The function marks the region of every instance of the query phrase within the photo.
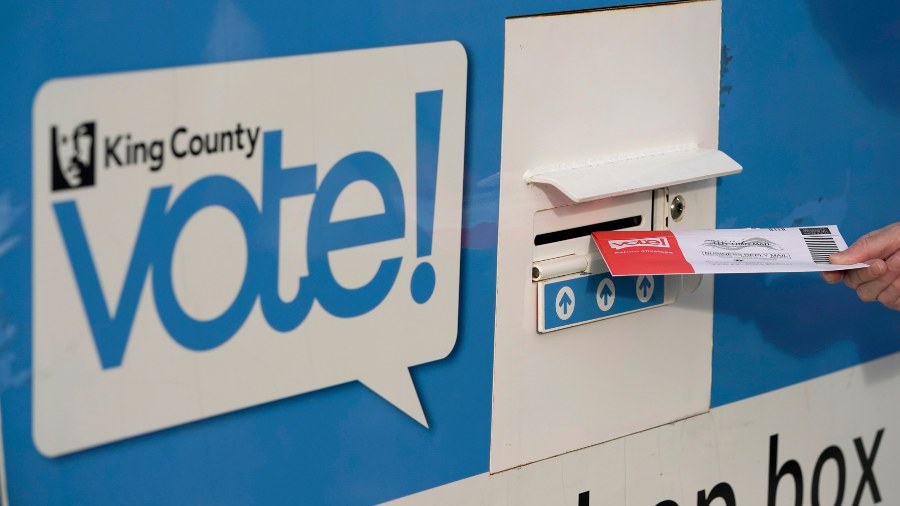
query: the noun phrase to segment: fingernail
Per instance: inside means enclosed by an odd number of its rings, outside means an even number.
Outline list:
[[[822,276],[825,282],[829,284],[834,284],[840,281],[842,276],[840,273],[826,272],[822,272]]]

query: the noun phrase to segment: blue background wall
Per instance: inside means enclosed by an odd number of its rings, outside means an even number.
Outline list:
[[[302,503],[363,504],[385,500],[487,471],[489,450],[493,319],[504,24],[505,17],[613,5],[614,1],[419,2],[415,1],[283,2],[222,0],[161,3],[84,1],[61,4],[39,0],[7,4],[0,22],[0,119],[0,386],[9,494],[13,504],[197,504]],[[427,431],[358,384],[348,384],[55,459],[38,455],[31,440],[30,316],[31,228],[31,104],[38,87],[49,78],[444,40],[461,40],[469,57],[461,338],[450,358],[412,369],[433,428]],[[900,218],[897,169],[900,158],[900,4],[890,0],[851,4],[834,0],[725,0],[721,147],[746,167],[743,173],[720,181],[718,227],[736,227],[838,224],[849,240]],[[716,281],[713,380],[713,405],[736,401],[900,350],[900,314],[859,302],[848,289],[825,285],[817,275],[719,276]]]
[[[730,2],[725,0],[723,20],[724,66],[719,146],[746,167],[742,175],[720,180],[717,223],[720,228],[837,224],[848,241],[900,219],[900,3],[893,1],[851,3],[832,0]],[[863,304],[846,287],[825,285],[817,274],[716,277],[714,333],[713,405],[724,404],[866,361],[900,349],[900,315],[875,304]]]

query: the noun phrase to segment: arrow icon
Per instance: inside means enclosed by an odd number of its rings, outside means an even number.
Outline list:
[[[609,305],[609,299],[613,294],[608,284],[604,284],[602,288],[601,292],[599,296],[603,299],[603,305]]]
[[[558,317],[562,320],[568,320],[574,312],[575,304],[575,295],[571,287],[567,286],[563,286],[556,295],[555,304],[556,304],[555,311]]]
[[[654,288],[653,276],[638,276],[636,287],[638,299],[641,302],[647,302],[653,294]]]
[[[564,292],[559,302],[559,306],[562,310],[563,313],[568,313],[568,306],[573,303],[568,294]]]
[[[596,291],[596,302],[598,307],[601,311],[605,312],[610,310],[615,300],[615,287],[611,278],[605,278],[600,281]]]
[[[639,286],[639,289],[641,289],[643,293],[643,297],[647,297],[648,296],[647,292],[652,286],[648,278],[644,277]]]

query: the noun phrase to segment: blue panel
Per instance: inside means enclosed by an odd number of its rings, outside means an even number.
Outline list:
[[[890,0],[857,3],[832,0],[726,2],[724,8],[722,105],[720,120],[720,148],[742,163],[745,172],[719,181],[717,226],[721,228],[837,224],[850,243],[869,230],[900,220],[900,200],[897,196],[900,147],[900,3]],[[824,284],[818,275],[802,274],[716,277],[712,404],[719,405],[776,389],[900,350],[900,314],[878,305],[861,303],[850,289]]]
[[[0,129],[0,245],[5,253],[0,264],[0,346],[4,436],[10,500],[15,504],[370,504],[487,471],[489,450],[494,284],[495,275],[497,186],[482,183],[495,173],[499,156],[499,95],[502,66],[502,16],[487,14],[477,23],[469,15],[482,7],[476,5],[370,2],[222,2],[182,2],[170,4],[82,2],[76,5],[41,1],[9,7],[2,20],[0,54],[5,74],[0,110],[4,122]],[[459,38],[468,47],[470,64],[484,83],[475,86],[469,101],[465,207],[460,312],[460,336],[449,358],[411,370],[431,426],[427,430],[356,382],[54,459],[37,454],[31,436],[30,327],[30,151],[31,103],[40,84],[53,77],[361,48]]]
[[[364,1],[300,2],[197,0],[170,3],[37,0],[7,4],[0,22],[0,119],[0,359],[0,385],[8,491],[12,504],[371,504],[488,471],[499,164],[500,157],[504,19],[511,16],[615,5],[615,1],[530,0],[511,2]],[[449,358],[414,368],[412,372],[432,427],[428,431],[355,382],[54,459],[37,454],[31,435],[31,109],[39,85],[52,78],[452,39],[462,41],[470,58],[459,339]],[[790,226],[837,223],[848,239],[900,218],[900,199],[896,198],[900,144],[900,4],[894,0],[851,2],[833,0],[724,0],[721,148],[745,166],[743,174],[726,178],[719,185],[718,227]],[[900,350],[900,314],[862,303],[847,288],[824,285],[816,275],[787,274],[762,276],[719,276],[716,280],[712,401],[719,406]]]
[[[543,291],[543,301],[544,327],[547,331],[661,305],[664,299],[665,287],[665,276],[626,276],[616,277],[606,274],[583,275],[558,281],[547,281],[539,284],[538,289]]]
[[[372,504],[487,471],[489,450],[499,162],[504,23],[506,16],[592,7],[596,2],[533,1],[521,3],[386,1],[283,2],[227,0],[194,0],[176,3],[83,1],[68,3],[41,0],[7,5],[0,23],[0,67],[5,71],[0,90],[0,292],[0,380],[8,490],[12,504]],[[45,458],[36,451],[31,434],[31,106],[39,86],[51,78],[437,41],[458,39],[466,48],[469,64],[460,316],[458,344],[446,359],[413,368],[412,374],[431,427],[427,430],[356,382],[347,384],[54,459]]]

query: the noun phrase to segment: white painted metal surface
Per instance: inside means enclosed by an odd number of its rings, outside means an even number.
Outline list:
[[[525,175],[526,182],[553,186],[575,202],[583,202],[669,186],[739,173],[743,168],[722,151],[694,147],[655,154],[631,157],[620,160],[590,163],[585,165],[534,171]]]
[[[883,505],[900,494],[900,481],[893,479],[900,464],[900,441],[893,432],[900,420],[895,394],[900,388],[900,355],[894,355],[763,395],[719,407],[705,414],[519,468],[492,475],[486,473],[390,502],[396,506],[414,505],[533,506],[582,504],[578,496],[588,493],[590,506],[671,506],[666,499],[680,506],[732,504],[721,499],[698,503],[700,492],[709,498],[718,484],[720,493],[730,488],[738,505],[795,505],[796,482],[792,474],[777,475],[793,459],[802,474],[802,504],[809,504],[814,493],[820,504],[878,504],[872,491],[876,488]],[[770,489],[775,495],[775,502],[769,502]],[[838,451],[844,462],[838,466]]]
[[[721,4],[716,0],[578,13],[566,15],[512,19],[507,22],[504,92],[492,428],[490,471],[496,472],[562,454],[707,411],[710,397],[712,329],[712,283],[706,283],[674,304],[540,335],[536,331],[536,290],[531,279],[532,262],[565,254],[565,245],[582,254],[590,239],[534,247],[534,234],[637,216],[652,217],[653,194],[639,181],[632,182],[634,193],[579,204],[550,185],[525,184],[526,169],[580,166],[594,160],[618,160],[636,153],[660,153],[684,145],[714,153],[717,147]],[[678,185],[690,208],[677,228],[715,228],[715,181],[710,179]],[[639,229],[650,229],[652,219],[642,219]],[[618,186],[624,185],[628,177],[620,176]]]

